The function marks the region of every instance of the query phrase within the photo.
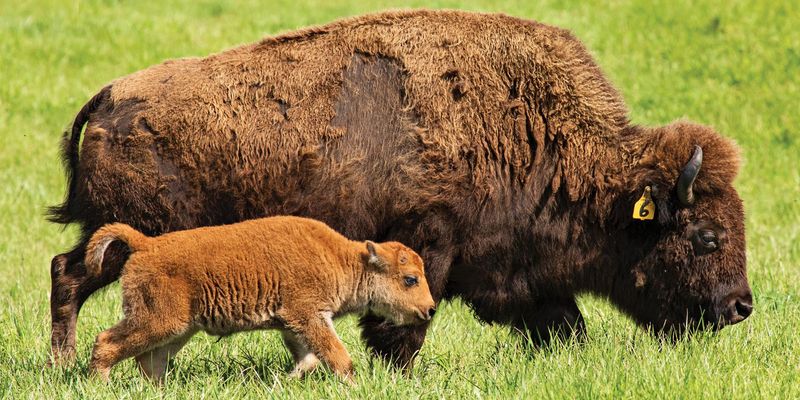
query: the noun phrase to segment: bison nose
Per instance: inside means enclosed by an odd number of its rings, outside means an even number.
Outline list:
[[[736,313],[745,319],[749,317],[753,310],[752,300],[738,299],[735,303]]]
[[[727,324],[732,325],[741,322],[750,316],[753,310],[752,295],[748,293],[744,296],[736,296],[729,299],[723,313]]]

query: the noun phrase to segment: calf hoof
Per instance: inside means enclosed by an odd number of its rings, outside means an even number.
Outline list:
[[[351,387],[355,387],[356,383],[354,377],[354,372],[350,372],[344,375],[339,375],[339,378],[346,384]]]
[[[89,376],[93,379],[99,380],[107,384],[110,380],[109,378],[110,376],[110,368],[106,367],[102,367],[93,365],[90,365],[89,370]]]

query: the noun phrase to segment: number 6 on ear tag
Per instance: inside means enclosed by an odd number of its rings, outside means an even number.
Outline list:
[[[644,192],[639,200],[635,203],[633,211],[633,218],[640,220],[653,220],[655,213],[655,205],[651,197],[651,187],[646,185]]]

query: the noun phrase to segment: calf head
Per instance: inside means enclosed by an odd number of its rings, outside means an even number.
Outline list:
[[[371,312],[386,319],[396,325],[417,324],[430,320],[435,311],[435,304],[432,298],[425,276],[423,262],[420,256],[414,251],[400,243],[396,242],[374,243],[367,240],[366,244],[368,255],[365,261],[367,270],[370,275],[369,284],[369,308]]]
[[[629,197],[625,200],[629,222],[621,240],[627,248],[621,251],[629,255],[616,276],[611,298],[640,323],[661,332],[679,333],[688,328],[703,326],[717,329],[745,320],[753,311],[752,294],[747,280],[744,215],[742,202],[732,184],[739,167],[738,147],[708,127],[687,123],[675,123],[653,131],[631,181]],[[647,190],[656,208],[653,220],[631,221],[630,211],[634,201]]]

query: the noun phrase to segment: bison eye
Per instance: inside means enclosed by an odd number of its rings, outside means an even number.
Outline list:
[[[414,276],[405,276],[404,279],[404,283],[406,287],[412,287],[418,284],[418,278]]]
[[[719,245],[719,241],[716,232],[710,229],[699,229],[695,234],[692,241],[695,249],[696,254],[701,255],[710,253],[718,249]]]
[[[716,248],[716,235],[713,231],[709,230],[701,230],[699,233],[700,239],[707,245],[712,245]]]

